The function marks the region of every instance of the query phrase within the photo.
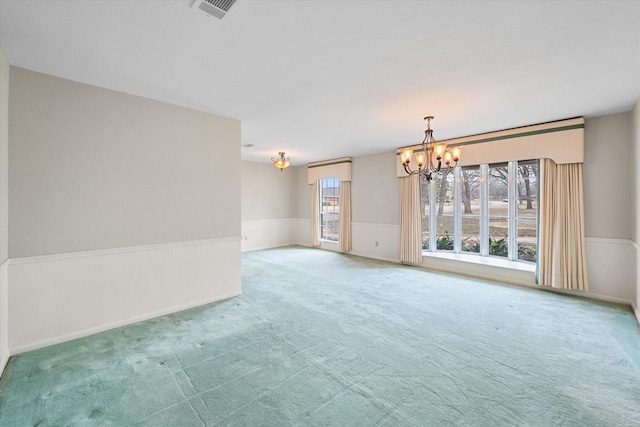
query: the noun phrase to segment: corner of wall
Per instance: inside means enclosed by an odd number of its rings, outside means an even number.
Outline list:
[[[632,175],[633,177],[632,182],[633,190],[631,196],[633,201],[632,206],[632,214],[634,219],[633,230],[634,230],[633,239],[635,251],[635,283],[633,300],[634,304],[634,310],[639,323],[640,323],[640,316],[639,312],[640,308],[640,248],[638,244],[640,241],[640,222],[637,217],[640,213],[640,170],[638,169],[640,164],[640,97],[636,102],[632,111],[632,140],[631,149]]]
[[[8,347],[8,286],[7,282],[8,278],[7,270],[8,258],[8,115],[9,65],[2,51],[0,49],[0,375],[1,377],[10,355]]]

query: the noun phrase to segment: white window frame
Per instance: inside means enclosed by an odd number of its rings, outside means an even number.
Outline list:
[[[533,264],[529,261],[518,259],[518,206],[517,201],[518,197],[517,190],[517,161],[509,161],[507,165],[508,173],[508,240],[508,260]],[[480,164],[479,168],[480,172],[480,253],[464,252],[464,254],[479,256],[490,256],[489,251],[489,164]],[[453,193],[454,213],[454,228],[453,232],[454,244],[453,254],[463,253],[461,240],[462,232],[461,197],[461,188],[462,176],[461,167],[455,167],[454,172],[454,189]],[[438,251],[436,227],[437,215],[436,183],[434,179],[429,184],[429,248],[422,251],[427,254],[435,252],[448,253],[452,251]],[[536,217],[540,214],[536,212]]]
[[[338,190],[340,187],[340,179],[338,178],[328,177],[330,178],[323,178],[319,180],[319,191],[318,195],[319,199],[319,213],[318,211],[319,219],[319,228],[320,226],[319,235],[319,239],[326,242],[339,243],[339,238],[337,235],[335,240],[323,236],[323,197],[324,181],[336,181]],[[339,201],[340,195],[338,195],[338,204],[335,206],[338,206],[338,222],[340,217],[339,205]]]

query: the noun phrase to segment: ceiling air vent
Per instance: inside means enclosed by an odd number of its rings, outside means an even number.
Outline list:
[[[238,0],[195,0],[191,8],[197,8],[211,16],[221,19],[228,13],[231,8]]]

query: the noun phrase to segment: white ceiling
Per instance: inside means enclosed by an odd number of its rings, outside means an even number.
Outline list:
[[[629,110],[640,96],[640,1],[517,2],[495,1],[297,1],[240,0],[222,21],[191,8],[192,0],[166,1],[0,1],[0,46],[11,65],[242,120],[242,143],[256,146],[241,149],[244,160],[267,161],[279,151],[286,151],[294,165],[336,157],[366,155],[422,141],[425,115],[434,115],[434,137],[443,139],[579,116],[593,116]]]

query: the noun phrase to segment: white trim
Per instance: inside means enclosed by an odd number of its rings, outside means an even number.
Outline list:
[[[636,243],[629,239],[608,238],[594,237],[587,237],[589,236],[585,237],[586,241],[591,242],[610,244],[619,244],[632,245],[638,248],[638,246]]]
[[[6,356],[1,359],[0,360],[0,378],[2,378],[5,369],[10,358],[10,356],[8,353]]]
[[[549,291],[583,298],[592,299],[609,302],[631,306],[632,308],[632,301],[627,299],[598,294],[575,290],[575,291],[556,288],[540,285],[524,285],[526,286],[545,291]]]
[[[270,219],[257,219],[243,220],[240,222],[245,223],[256,223],[273,222],[273,223],[286,221],[287,222],[296,218],[272,218]]]
[[[165,249],[181,247],[229,242],[234,242],[242,240],[240,236],[229,237],[178,242],[165,243],[149,245],[137,246],[86,251],[25,257],[11,258],[9,260],[11,265],[38,263],[68,259],[99,256],[110,255],[133,252],[140,252],[152,250]]]
[[[378,260],[392,263],[397,264],[401,264],[401,262],[397,259],[393,259],[385,257],[375,256],[357,252],[347,252],[349,253],[345,253],[345,255],[351,255],[366,258]],[[402,264],[403,265],[408,265],[406,264]]]
[[[384,224],[378,223],[358,222],[353,222],[352,220],[351,224],[353,225],[360,226],[374,226],[380,228],[391,228],[399,230],[400,229],[400,225],[396,224]]]
[[[239,292],[233,292],[217,296],[213,298],[205,300],[193,302],[174,307],[164,309],[142,315],[129,318],[94,327],[81,330],[47,339],[16,347],[12,349],[12,355],[18,354],[65,342],[76,339],[85,337],[120,327],[129,325],[154,318],[167,315],[230,298],[242,295],[241,289]]]
[[[639,328],[640,326],[640,311],[636,305],[632,303],[631,306],[636,318],[636,319],[638,323]]]
[[[9,328],[8,321],[9,321],[8,310],[9,306],[8,301],[8,273],[9,259],[7,259],[0,264],[0,335],[0,377],[1,377],[11,355],[11,352],[8,344],[9,340],[8,337]]]
[[[524,261],[515,261],[494,256],[481,256],[480,254],[466,253],[457,253],[440,251],[432,252],[423,251],[423,257],[444,259],[458,262],[462,262],[493,267],[526,272],[535,273],[536,267],[535,263],[532,263]]]

